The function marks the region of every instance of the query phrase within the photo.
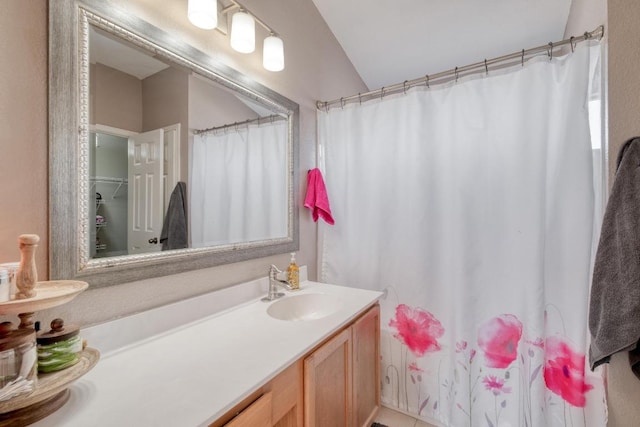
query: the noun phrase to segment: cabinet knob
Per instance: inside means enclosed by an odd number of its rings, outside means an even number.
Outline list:
[[[148,240],[149,244],[157,244],[158,242],[157,236],[153,238]]]

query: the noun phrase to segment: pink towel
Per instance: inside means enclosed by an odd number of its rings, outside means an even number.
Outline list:
[[[312,211],[312,216],[314,221],[317,221],[319,216],[323,218],[327,223],[333,225],[334,223],[331,212],[327,193],[321,172],[317,167],[308,171],[307,191],[304,203],[304,206],[308,208]]]

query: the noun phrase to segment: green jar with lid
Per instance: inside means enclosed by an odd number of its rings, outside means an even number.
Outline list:
[[[65,325],[62,319],[56,318],[51,323],[51,329],[47,332],[38,332],[37,337],[38,367],[38,371],[44,373],[59,371],[74,365],[79,361],[83,346],[82,340],[79,334],[79,327],[74,325],[69,326]]]

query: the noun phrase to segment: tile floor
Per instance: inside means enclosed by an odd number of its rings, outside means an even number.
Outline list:
[[[389,427],[436,427],[423,421],[417,420],[407,415],[393,410],[386,407],[382,406],[379,411],[376,417],[375,422],[380,423]]]

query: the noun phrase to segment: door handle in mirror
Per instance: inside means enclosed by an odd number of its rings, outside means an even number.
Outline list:
[[[158,242],[157,236],[153,238],[148,240],[149,244],[157,244]]]

